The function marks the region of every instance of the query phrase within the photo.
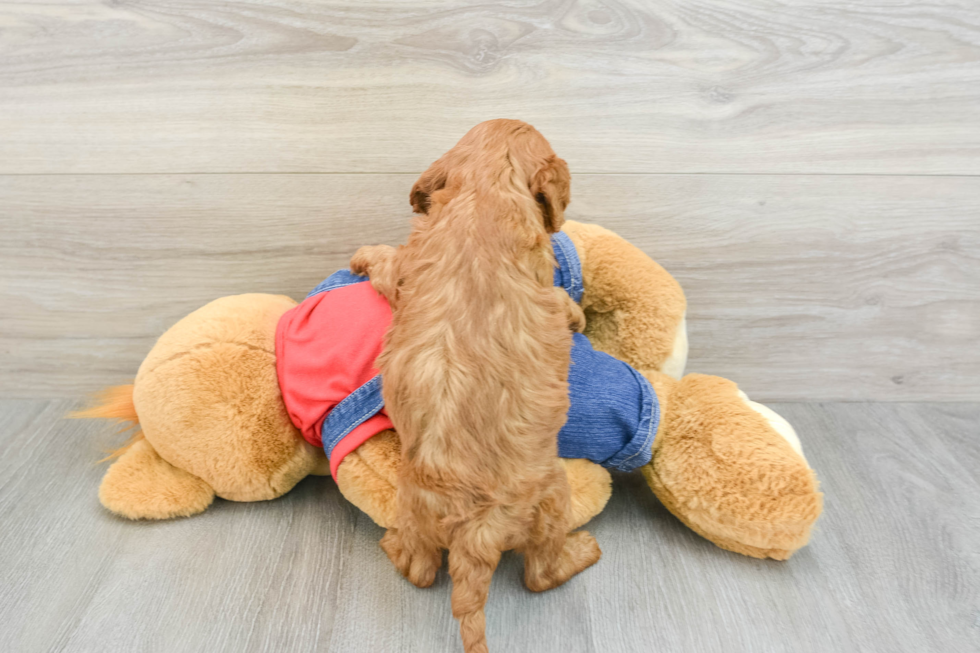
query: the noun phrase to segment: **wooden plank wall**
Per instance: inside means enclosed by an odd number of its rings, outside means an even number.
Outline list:
[[[477,121],[500,116],[524,118],[541,129],[575,172],[570,217],[604,224],[633,241],[676,275],[690,296],[691,370],[729,376],[761,400],[980,400],[980,6],[965,0],[918,4],[886,2],[664,2],[350,3],[268,0],[245,2],[136,1],[109,3],[67,1],[0,4],[0,395],[67,397],[130,378],[157,335],[187,312],[223,294],[260,291],[301,296],[363,243],[400,241],[408,231],[407,191],[416,175]]]

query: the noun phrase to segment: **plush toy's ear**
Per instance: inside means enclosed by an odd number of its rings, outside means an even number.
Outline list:
[[[415,213],[427,213],[430,207],[430,198],[431,194],[445,187],[448,177],[448,167],[444,156],[431,165],[417,180],[410,191],[410,202]]]
[[[549,233],[554,233],[560,230],[564,222],[564,211],[570,200],[570,174],[566,161],[552,154],[548,156],[532,177],[529,185],[532,195],[541,206],[542,210],[544,226]]]

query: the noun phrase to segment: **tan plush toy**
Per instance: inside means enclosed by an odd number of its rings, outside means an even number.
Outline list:
[[[653,443],[653,458],[641,469],[654,493],[667,508],[690,528],[725,549],[760,558],[786,559],[806,543],[822,507],[822,496],[792,427],[773,411],[748,399],[731,380],[697,374],[682,376],[686,359],[685,298],[678,284],[665,270],[614,233],[600,227],[568,221],[564,227],[581,260],[582,305],[588,321],[585,333],[596,348],[630,364],[650,381],[659,400],[660,420]],[[284,405],[277,377],[275,336],[278,320],[297,303],[285,296],[249,294],[218,299],[182,319],[161,337],[142,364],[133,385],[108,389],[100,406],[78,414],[85,417],[108,417],[138,423],[141,432],[108,469],[99,492],[101,503],[112,512],[133,519],[166,519],[205,511],[215,496],[234,501],[270,500],[285,494],[306,475],[331,473],[324,451],[309,444],[294,426]],[[335,474],[343,495],[383,527],[392,523],[399,454],[398,435],[389,429],[369,439],[344,458]],[[578,528],[603,509],[612,489],[607,470],[584,459],[564,460],[572,489],[572,523]]]

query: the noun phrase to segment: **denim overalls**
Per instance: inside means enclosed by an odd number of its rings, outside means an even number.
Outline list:
[[[392,314],[385,299],[376,293],[366,278],[343,269],[331,275],[312,291],[305,301],[282,316],[277,329],[276,352],[280,386],[289,416],[310,443],[325,448],[334,478],[342,458],[372,436],[393,426],[384,411],[381,376],[373,365]],[[570,406],[566,422],[558,434],[558,454],[565,458],[584,458],[609,468],[628,472],[650,461],[660,415],[656,394],[648,380],[627,364],[594,349],[584,334],[574,334],[569,375]],[[558,266],[555,271],[555,285],[564,288],[575,301],[580,302],[584,291],[580,259],[568,235],[560,232],[551,237]]]

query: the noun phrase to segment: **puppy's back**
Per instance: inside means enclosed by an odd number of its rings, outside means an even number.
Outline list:
[[[429,468],[453,468],[462,484],[493,478],[502,490],[508,479],[502,471],[524,465],[528,475],[557,455],[557,435],[568,409],[567,380],[571,336],[564,313],[552,289],[536,279],[526,260],[520,260],[504,235],[479,243],[447,233],[432,235],[415,257],[406,258],[399,304],[380,364],[385,380],[386,404],[395,409],[391,416],[402,437],[408,464]],[[442,257],[426,256],[433,249],[444,253]]]

